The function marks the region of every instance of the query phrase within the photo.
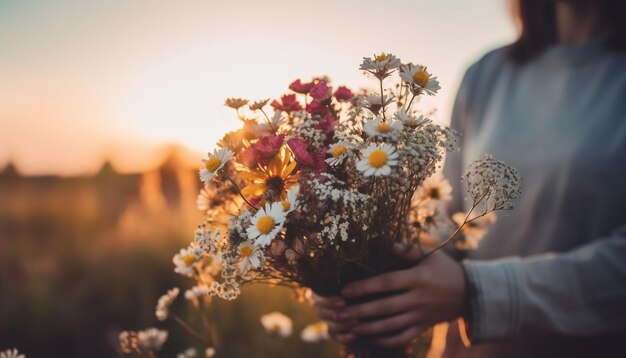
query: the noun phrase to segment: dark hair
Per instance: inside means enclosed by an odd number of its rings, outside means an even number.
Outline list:
[[[557,42],[557,35],[555,5],[556,0],[516,0],[517,7],[515,12],[519,20],[521,27],[520,36],[509,48],[509,55],[517,64],[523,64],[540,54],[545,48]],[[626,49],[626,1],[622,0],[569,0],[593,5],[598,7],[604,25],[607,31],[606,44],[609,49],[616,51],[622,51]]]

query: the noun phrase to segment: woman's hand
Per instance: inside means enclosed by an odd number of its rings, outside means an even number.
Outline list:
[[[456,319],[464,314],[466,298],[466,282],[462,265],[451,258],[445,253],[438,251],[411,268],[384,274],[350,284],[343,290],[342,295],[345,299],[365,296],[376,293],[386,293],[391,294],[383,298],[348,307],[337,315],[340,321],[358,320],[360,323],[349,331],[357,335],[385,335],[375,340],[380,346],[400,346],[408,344],[425,330],[437,323]],[[400,244],[395,244],[394,253],[409,261],[417,262],[420,257],[420,251],[414,246],[407,250]]]
[[[313,305],[314,309],[320,318],[326,322],[328,326],[329,335],[341,343],[346,344],[354,340],[355,335],[349,331],[359,324],[358,320],[354,319],[343,320],[339,319],[339,315],[345,312],[346,306],[345,300],[341,297],[324,297],[313,293]]]

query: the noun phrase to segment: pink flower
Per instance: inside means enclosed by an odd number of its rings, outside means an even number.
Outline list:
[[[314,83],[313,82],[305,83],[301,83],[301,79],[297,79],[289,85],[289,89],[297,93],[304,94],[308,94],[311,89],[314,85]]]
[[[326,155],[327,149],[323,149],[316,153],[312,153],[308,151],[308,145],[303,139],[299,138],[294,138],[290,140],[289,139],[288,144],[298,162],[299,163],[313,169],[316,173],[326,169],[326,163],[324,159]]]
[[[243,164],[251,169],[255,167],[259,164],[266,165],[270,162],[279,151],[283,143],[284,139],[284,135],[267,135],[260,139],[250,147],[246,149],[238,155],[238,160]]]
[[[334,94],[335,98],[339,101],[348,101],[354,97],[354,95],[351,90],[344,86],[340,86],[335,92]]]
[[[326,133],[329,133],[333,128],[335,123],[335,119],[333,115],[331,113],[327,113],[320,121],[316,126],[315,128],[322,131]]]
[[[310,91],[310,95],[317,101],[323,101],[331,97],[331,88],[327,86],[326,82],[321,81],[312,87]]]
[[[281,103],[275,100],[270,104],[275,110],[279,110],[290,113],[294,111],[300,110],[303,108],[300,104],[296,99],[296,94],[289,94],[281,96]]]
[[[327,113],[327,109],[324,105],[317,101],[313,101],[307,105],[306,110],[312,115],[322,115],[326,113]]]

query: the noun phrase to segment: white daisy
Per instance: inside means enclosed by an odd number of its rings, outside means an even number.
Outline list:
[[[350,145],[344,142],[339,142],[330,146],[329,151],[331,157],[325,160],[329,165],[334,166],[341,164],[347,157],[349,151]]]
[[[160,350],[162,346],[166,341],[168,336],[168,332],[164,330],[160,330],[156,328],[149,328],[142,331],[137,332],[138,343],[142,348],[152,350]]]
[[[234,153],[230,150],[226,148],[214,149],[214,154],[208,153],[209,158],[205,160],[204,158],[202,161],[204,165],[200,170],[200,179],[205,182],[210,181],[219,170],[233,157]]]
[[[441,175],[434,175],[424,180],[418,189],[417,194],[420,200],[424,203],[431,203],[433,204],[450,201],[452,198],[452,188],[448,180]]]
[[[2,352],[0,352],[0,358],[25,358],[25,355],[23,354],[19,354],[18,350],[15,348],[11,349],[8,349]]]
[[[473,220],[465,224],[461,230],[463,234],[462,240],[457,240],[456,244],[457,248],[465,250],[477,248],[480,241],[487,233],[489,229],[489,226],[496,222],[497,218],[494,212],[489,212],[489,213]],[[465,219],[467,214],[463,212],[460,212],[453,214],[452,218],[457,225],[461,225]]]
[[[402,109],[394,114],[394,118],[403,123],[403,125],[409,127],[414,128],[425,124],[430,123],[430,120],[422,115],[416,117],[415,115],[409,114],[406,110]]]
[[[263,263],[265,259],[263,252],[260,247],[250,240],[249,240],[243,242],[238,246],[239,264],[240,273],[243,277],[251,268],[255,269],[260,267]]]
[[[202,211],[207,211],[209,210],[211,201],[213,195],[206,187],[202,189],[201,189],[200,193],[197,197],[196,204],[198,209]]]
[[[366,176],[388,176],[391,172],[391,167],[398,163],[398,154],[393,146],[387,143],[383,143],[379,145],[375,144],[371,144],[360,152],[360,153],[363,158],[356,163],[356,168]]]
[[[325,321],[319,321],[321,322],[314,323],[306,326],[301,332],[301,339],[306,342],[317,342],[323,340],[329,339],[328,326]]]
[[[175,272],[186,276],[190,276],[196,264],[201,257],[200,253],[193,247],[189,247],[185,248],[182,248],[179,253],[174,256],[172,261],[176,266],[174,270]]]
[[[191,347],[187,349],[184,352],[177,354],[177,358],[196,358],[197,356],[197,351],[195,348]]]
[[[281,203],[286,214],[288,214],[293,211],[296,210],[299,203],[298,200],[299,186],[295,185],[294,185],[287,191],[287,195],[286,199],[281,202]]]
[[[282,229],[286,215],[282,207],[282,203],[278,202],[266,203],[265,207],[259,209],[251,219],[251,226],[247,228],[247,234],[250,239],[256,239],[255,244],[262,247],[267,247],[280,231]]]
[[[438,80],[428,72],[426,67],[421,65],[416,65],[414,66],[402,66],[399,73],[402,80],[409,84],[414,94],[421,94],[423,91],[430,95],[437,93],[440,88]]]
[[[382,120],[380,117],[376,117],[369,121],[364,124],[364,130],[366,134],[370,137],[394,137],[401,132],[403,127],[402,122],[395,120],[390,123]]]
[[[203,284],[202,284],[194,286],[190,289],[186,290],[184,295],[186,300],[191,300],[196,299],[200,297],[204,297],[209,295],[210,290],[208,286]]]
[[[362,62],[360,66],[360,70],[363,70],[368,72],[380,79],[387,77],[395,69],[401,66],[401,60],[391,54],[381,53],[370,58],[364,57]]]
[[[169,315],[169,309],[179,294],[180,291],[178,287],[174,287],[161,296],[158,301],[155,314],[158,320],[163,321],[167,319]]]
[[[283,337],[289,337],[292,333],[292,320],[284,314],[275,311],[271,313],[264,315],[259,319],[261,323],[267,333],[276,333]]]
[[[225,101],[225,105],[229,107],[234,109],[238,109],[248,103],[248,101],[247,99],[237,98],[227,98]]]

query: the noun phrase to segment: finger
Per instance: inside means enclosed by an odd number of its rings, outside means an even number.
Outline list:
[[[399,330],[413,325],[417,320],[418,316],[415,311],[410,311],[382,319],[359,324],[350,331],[358,335],[373,335],[386,333]]]
[[[352,333],[351,330],[353,328],[359,324],[359,321],[355,320],[350,320],[352,321],[340,322],[335,322],[329,321],[327,322],[328,326],[328,330],[329,334],[333,335],[344,334],[348,334]]]
[[[415,297],[409,292],[398,294],[390,297],[369,301],[361,304],[350,306],[343,312],[339,313],[338,318],[345,321],[355,319],[360,319],[370,317],[375,317],[401,313],[413,308],[416,304]]]
[[[347,344],[352,342],[357,337],[353,334],[349,333],[350,334],[342,334],[332,335],[330,336],[334,338],[338,341],[343,344]]]
[[[410,287],[411,277],[411,270],[401,270],[383,274],[367,279],[350,283],[342,292],[342,296],[345,298],[351,298],[376,293],[404,290]]]
[[[383,347],[397,347],[404,346],[408,344],[422,333],[424,329],[418,326],[412,326],[398,334],[390,337],[380,338],[375,340],[376,344]]]
[[[417,245],[408,245],[401,243],[395,243],[392,249],[394,254],[399,257],[407,261],[414,263],[418,262],[422,256],[422,252]]]
[[[337,296],[322,296],[312,293],[313,303],[314,301],[314,306],[318,306],[324,308],[342,308],[346,306],[345,300],[341,297]]]
[[[316,306],[313,307],[318,316],[323,320],[329,322],[346,322],[350,320],[351,319],[344,319],[340,318],[340,315],[345,311],[343,310],[337,310],[324,308]]]

